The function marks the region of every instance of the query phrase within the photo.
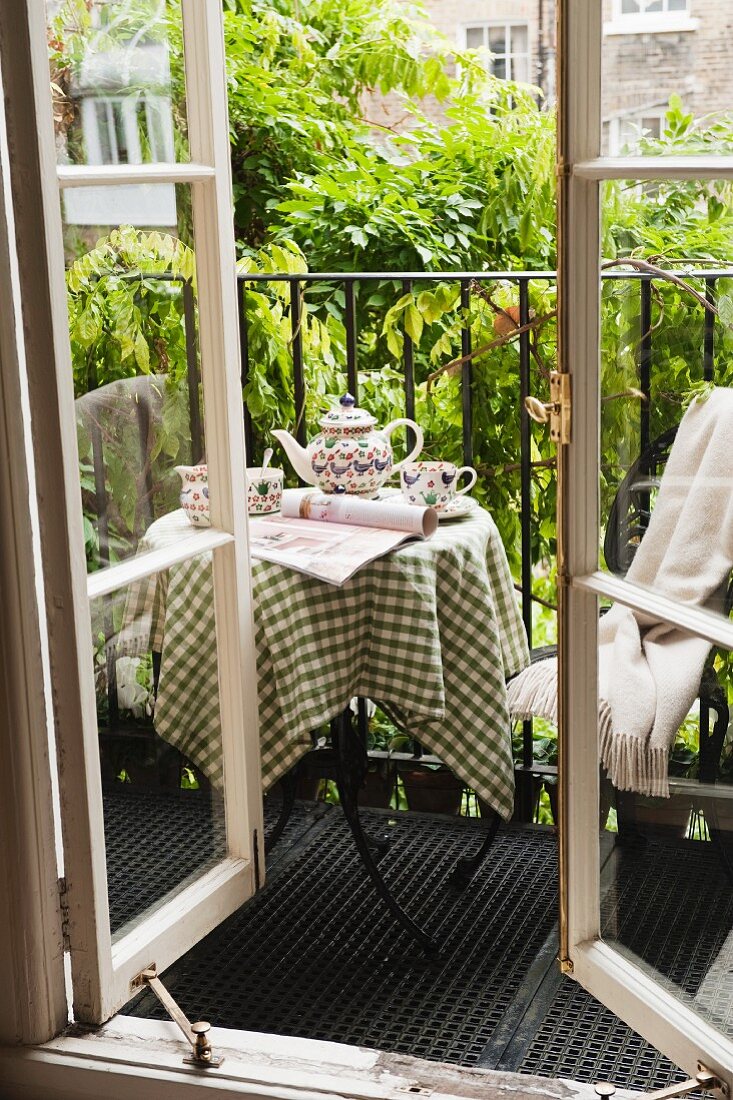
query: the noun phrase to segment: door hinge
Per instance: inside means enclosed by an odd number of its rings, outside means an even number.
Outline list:
[[[698,1071],[695,1077],[681,1082],[677,1082],[658,1090],[638,1094],[646,1100],[665,1100],[686,1095],[694,1091],[701,1090],[729,1100],[730,1094],[730,1088],[727,1082],[723,1081],[717,1074],[707,1068],[702,1062],[698,1062]],[[594,1087],[597,1095],[603,1100],[609,1100],[616,1092],[615,1086],[608,1082],[597,1082]]]
[[[550,402],[542,402],[537,398],[530,396],[525,397],[525,408],[530,417],[540,423],[550,423],[550,438],[556,444],[569,444],[571,439],[572,400],[571,389],[571,374],[552,371],[550,375]]]
[[[58,890],[59,894],[62,932],[63,948],[64,951],[70,951],[71,947],[70,942],[69,911],[67,881],[65,877],[58,878]]]
[[[142,986],[147,985],[177,1025],[192,1048],[191,1054],[183,1058],[183,1063],[203,1068],[217,1067],[223,1063],[223,1057],[214,1055],[208,1036],[211,1026],[207,1021],[198,1021],[191,1023],[183,1011],[157,976],[156,964],[152,964],[131,980],[130,987],[131,992],[137,992]]]

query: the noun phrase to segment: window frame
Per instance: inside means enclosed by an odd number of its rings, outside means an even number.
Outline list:
[[[32,196],[25,193],[21,155],[10,161],[15,207],[28,236],[15,247],[33,251],[32,263],[23,257],[22,276],[31,273],[48,291],[47,316],[32,326],[46,342],[43,356],[29,358],[29,371],[39,372],[30,386],[31,412],[41,498],[40,539],[46,579],[48,638],[59,744],[59,776],[64,842],[66,923],[77,1021],[100,1023],[130,999],[132,978],[153,962],[161,971],[241,905],[265,881],[254,633],[246,515],[239,502],[246,500],[244,435],[239,377],[239,342],[234,242],[231,230],[231,177],[221,10],[214,5],[182,0],[191,161],[179,164],[56,167],[46,41],[45,2],[34,0],[0,17],[0,51],[6,79],[26,92],[25,176],[38,184]],[[190,184],[197,249],[199,343],[204,384],[212,528],[194,540],[184,540],[167,554],[140,555],[87,577],[83,536],[59,198],[59,188],[139,182],[185,182]],[[189,557],[211,550],[219,661],[219,684],[228,854],[210,870],[154,908],[113,940],[109,928],[101,787],[88,604],[103,591],[126,585],[132,576],[149,575],[179,560],[185,542],[191,542]],[[27,279],[20,289],[23,309],[33,308]],[[16,66],[12,54],[16,41],[19,51]]]
[[[562,561],[578,579],[562,588],[561,622],[576,620],[572,649],[579,659],[577,675],[571,661],[561,688],[561,705],[566,711],[573,688],[577,695],[569,721],[579,737],[562,746],[561,856],[586,885],[597,882],[593,838],[597,831],[597,812],[588,795],[598,789],[597,753],[589,753],[581,732],[596,702],[582,654],[595,651],[596,591],[607,591],[609,578],[593,574],[598,551],[584,516],[597,516],[597,482],[589,475],[584,453],[596,445],[598,421],[598,387],[593,368],[598,354],[595,293],[585,276],[598,257],[598,182],[605,178],[657,179],[661,176],[733,175],[733,158],[597,158],[600,145],[600,4],[592,12],[586,0],[561,0],[562,80],[568,80],[567,54],[578,60],[564,99],[560,130],[560,203],[564,210],[560,265],[575,248],[585,262],[566,271],[560,321],[563,361],[582,365],[575,380],[574,457],[562,453],[560,461],[580,523],[568,524]],[[0,1005],[0,1042],[41,1042],[58,1031],[58,999],[65,989],[59,959],[60,911],[52,899],[56,863],[47,845],[52,812],[46,794],[52,773],[44,718],[48,719],[33,662],[49,637],[69,669],[76,669],[76,619],[67,553],[57,560],[50,527],[65,531],[65,498],[48,497],[56,475],[52,461],[38,464],[39,490],[47,502],[39,521],[44,554],[34,546],[32,484],[34,465],[21,417],[0,417],[1,453],[13,458],[11,494],[17,510],[17,524],[0,532],[3,544],[16,546],[12,567],[20,580],[17,606],[0,602],[0,626],[6,639],[22,621],[28,630],[18,676],[7,681],[23,722],[22,738],[34,751],[9,753],[8,767],[0,771],[0,792],[13,791],[17,805],[0,800],[0,822],[13,815],[13,833],[0,832],[9,894],[30,923],[14,920],[0,941],[0,975],[10,974],[10,962],[23,961],[22,973]],[[31,129],[43,115],[31,96],[17,95],[7,108],[15,114],[10,150],[17,175],[13,192],[15,226],[6,228],[0,195],[0,275],[14,246],[20,262],[9,284],[13,293],[0,297],[0,351],[0,381],[14,383],[17,393],[26,370],[34,430],[53,455],[61,446],[57,396],[45,379],[53,317],[66,316],[63,295],[47,280],[42,197],[55,194],[54,166],[39,155]],[[0,1049],[0,1078],[18,1095],[54,1093],[59,1099],[99,1095],[100,1085],[109,1100],[133,1095],[139,1100],[163,1100],[201,1087],[201,1072],[181,1065],[181,1044],[173,1025],[135,1020],[136,1032],[121,1019],[90,1035],[71,1034],[33,1048]],[[205,1072],[207,1095],[269,1097],[352,1096],[365,1099],[414,1091],[424,1083],[425,1063],[345,1048],[346,1064],[330,1044],[273,1036],[255,1036],[249,1043],[239,1034],[228,1064]],[[44,50],[42,5],[33,2],[0,11],[0,65],[19,93],[32,49]],[[591,988],[593,956],[605,948],[591,942],[597,931],[587,891],[564,897],[565,927],[570,927],[575,973]],[[658,989],[625,962],[624,979],[633,978],[634,1017],[645,1032],[644,1017],[658,1011]],[[477,1081],[483,1087],[492,1075],[456,1069],[452,1085],[439,1089],[446,1096],[475,1095]],[[79,694],[67,693],[62,677],[55,686],[55,715],[58,723],[74,722]],[[49,600],[43,605],[23,557],[31,547],[33,561],[42,563]],[[595,993],[611,1003],[615,976],[606,964],[596,969]],[[567,834],[568,814],[585,802],[585,830]],[[567,1094],[568,1083],[543,1080],[535,1089],[556,1098]],[[577,142],[582,119],[598,117],[598,131]],[[6,1024],[27,1009],[30,1024],[12,1036]],[[6,859],[16,835],[29,861]],[[502,1073],[500,1085],[513,1088],[533,1087],[532,1077],[510,1083]],[[684,1043],[684,1059],[689,1063],[699,1030]],[[577,1099],[593,1098],[591,1087],[577,1086]],[[37,975],[29,1005],[29,967]],[[41,914],[36,889],[47,900]],[[304,1057],[293,1066],[293,1047]],[[301,1071],[308,1056],[313,1074]],[[718,624],[720,636],[731,627]],[[7,157],[0,138],[0,157]]]
[[[510,19],[504,20],[474,20],[461,25],[460,29],[461,43],[464,49],[473,48],[467,45],[468,31],[480,29],[484,32],[484,41],[481,48],[485,50],[488,56],[490,73],[500,79],[518,81],[514,74],[514,59],[518,57],[526,60],[527,68],[527,83],[532,83],[532,59],[533,55],[529,20]],[[505,41],[509,42],[510,49],[497,55],[489,48],[489,32],[495,28],[504,29],[505,35]],[[511,49],[512,44],[512,33],[515,28],[521,28],[527,31],[527,52],[517,52]],[[492,65],[496,59],[503,60],[510,70],[511,74],[500,78],[493,71]]]
[[[558,134],[558,358],[561,372],[572,374],[573,419],[571,444],[558,447],[558,512],[559,750],[560,958],[562,968],[630,1026],[694,1077],[700,1059],[729,1085],[733,1077],[733,1043],[635,963],[601,938],[600,899],[598,688],[598,597],[606,597],[729,647],[733,642],[733,624],[710,612],[680,604],[599,570],[600,308],[601,181],[611,179],[642,183],[665,179],[733,179],[733,156],[601,156],[602,6],[600,0],[559,0],[560,104]]]

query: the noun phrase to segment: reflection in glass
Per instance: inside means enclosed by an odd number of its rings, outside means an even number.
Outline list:
[[[504,26],[498,28],[489,28],[489,48],[493,53],[500,54],[504,54],[507,52],[506,33]]]
[[[602,282],[601,429],[601,480],[602,568],[686,603],[693,603],[727,617],[725,549],[715,543],[723,530],[733,471],[727,465],[731,429],[724,398],[733,382],[730,360],[733,338],[725,318],[733,300],[733,270],[729,270],[726,241],[733,228],[733,191],[726,181],[660,181],[651,192],[633,183],[614,182],[603,187],[604,248],[620,260],[606,268]],[[669,462],[676,467],[663,495],[673,494],[688,529],[689,547],[681,548],[682,560],[696,560],[694,568],[660,571],[660,562],[643,568],[632,564],[647,532],[652,529]],[[695,406],[696,421],[710,417],[699,442],[688,419],[688,438],[678,445],[677,434],[695,393],[705,394],[714,386],[725,392]],[[639,261],[647,254],[652,265],[637,271],[620,258],[625,255]],[[684,264],[673,262],[675,254],[687,256]],[[705,531],[711,516],[715,517],[712,530]],[[668,512],[666,525],[675,529]]]
[[[616,0],[603,5],[606,19],[602,44],[602,154],[612,156],[629,155],[729,154],[733,137],[731,122],[733,86],[730,69],[721,60],[733,51],[733,24],[720,18],[714,4],[690,4],[688,0]],[[657,120],[654,126],[647,125],[650,118]]]
[[[202,555],[94,601],[90,612],[93,639],[111,929],[114,934],[128,931],[132,922],[211,867],[226,852],[222,788],[215,617],[210,557]],[[174,514],[156,522],[146,536],[150,548],[161,548],[184,535],[185,519]]]
[[[668,764],[669,798],[620,790],[605,777],[601,790],[601,821],[607,828],[601,835],[601,913],[603,938],[646,970],[676,996],[727,1035],[733,1035],[733,765],[733,751],[727,739],[730,700],[733,696],[733,661],[729,652],[711,650],[693,702],[674,734]],[[698,669],[679,660],[677,670],[680,683],[698,676]],[[644,698],[630,684],[626,686],[632,703],[643,707]]]
[[[115,165],[185,161],[188,157],[181,31],[180,0],[47,0],[49,53],[58,162],[63,164],[90,165]]]
[[[733,372],[730,367],[731,331],[726,320],[733,293],[728,244],[733,223],[733,193],[728,182],[706,181],[613,182],[603,188],[603,236],[605,257],[641,261],[641,265],[606,265],[602,286],[601,427],[602,567],[675,602],[702,607],[729,618],[733,594]],[[599,625],[600,737],[603,761],[601,795],[602,930],[605,939],[644,967],[678,997],[729,1035],[733,1033],[733,750],[728,731],[733,690],[732,654],[673,626],[617,604],[604,612]]]
[[[174,467],[200,462],[204,452],[199,374],[195,336],[194,255],[192,247],[189,187],[178,187],[174,230],[65,224],[69,318],[76,410],[80,484],[85,521],[86,560],[90,572],[135,554],[142,535],[155,519],[179,507],[180,479]],[[129,199],[143,213],[160,185],[128,187]],[[87,188],[63,192],[64,212],[71,193],[82,199]]]

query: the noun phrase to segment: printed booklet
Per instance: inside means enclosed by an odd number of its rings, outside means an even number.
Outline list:
[[[283,565],[334,585],[342,585],[364,565],[389,552],[410,539],[430,537],[437,529],[438,517],[435,509],[405,504],[400,495],[371,500],[348,495],[329,495],[317,490],[290,489],[283,492],[281,514],[249,518],[250,548],[253,557]]]

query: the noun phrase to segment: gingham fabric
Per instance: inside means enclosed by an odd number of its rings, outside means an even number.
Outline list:
[[[269,787],[312,746],[310,733],[346,708],[354,695],[370,698],[384,709],[399,726],[445,763],[506,819],[512,814],[514,778],[505,681],[529,664],[529,653],[503,545],[491,516],[477,506],[467,519],[441,526],[431,540],[412,542],[368,565],[339,588],[269,562],[254,561],[253,573],[263,785]],[[187,756],[216,784],[222,783],[211,564],[208,553],[130,587],[127,600],[124,632],[149,638],[150,647],[161,652],[161,669],[154,720],[157,732]],[[154,522],[139,547],[142,551],[170,545],[194,532],[180,511]]]

